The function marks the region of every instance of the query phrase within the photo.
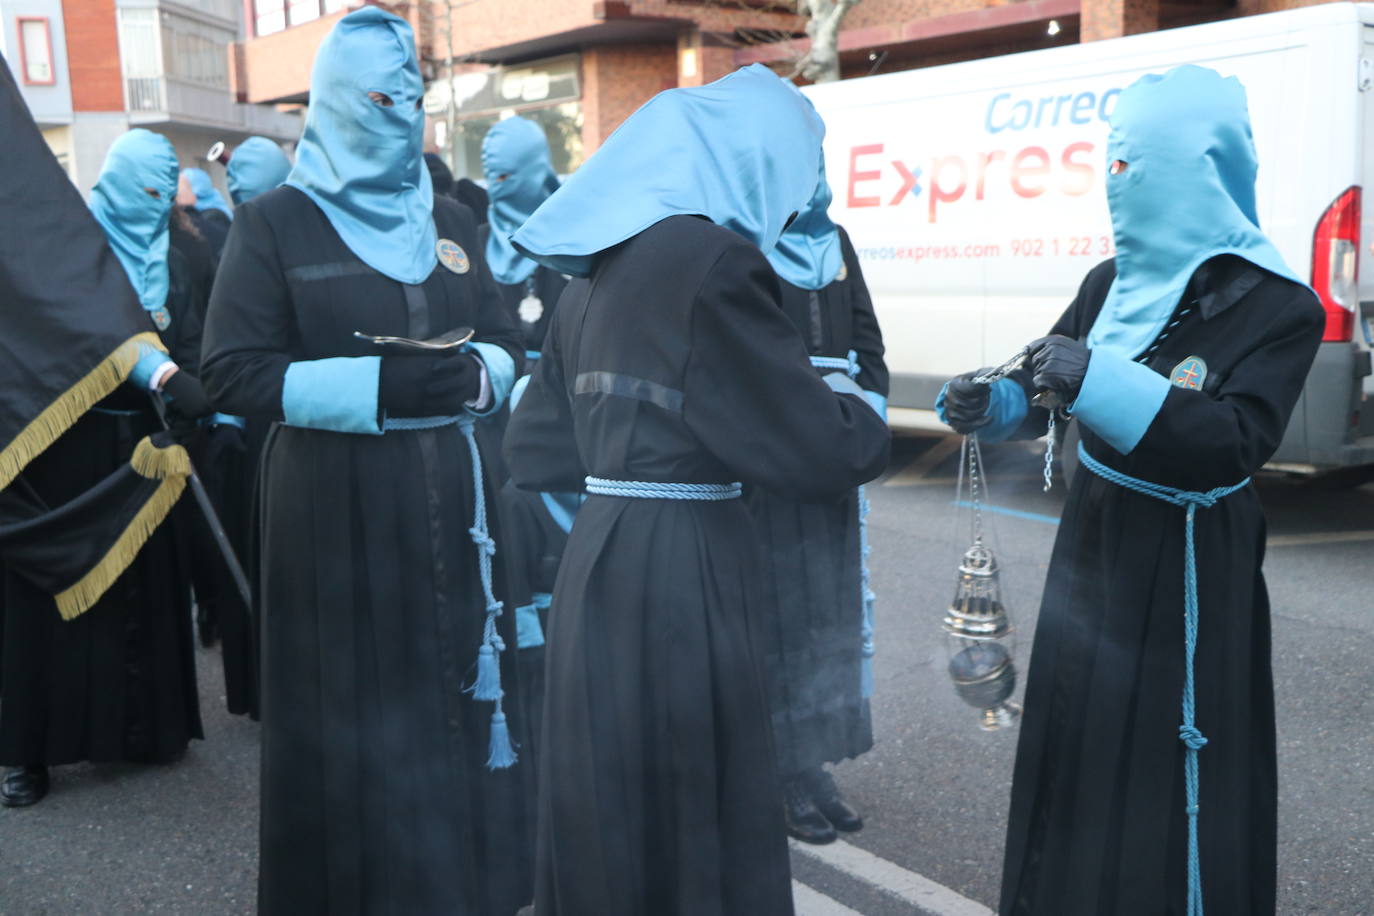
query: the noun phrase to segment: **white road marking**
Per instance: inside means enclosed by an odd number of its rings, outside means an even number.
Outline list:
[[[1268,547],[1283,547],[1369,541],[1374,541],[1374,530],[1360,530],[1341,532],[1316,532],[1303,534],[1271,536],[1267,541]]]
[[[796,916],[863,916],[859,912],[843,905],[837,901],[797,881],[792,883]]]
[[[995,916],[989,908],[925,877],[841,840],[828,845],[814,846],[791,841],[793,850],[865,883],[880,891],[914,905],[919,913],[929,916]]]
[[[917,485],[942,462],[960,450],[963,439],[957,436],[946,436],[925,451],[909,465],[883,482],[884,487]]]

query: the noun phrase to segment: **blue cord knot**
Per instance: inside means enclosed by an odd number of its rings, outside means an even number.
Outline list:
[[[1208,743],[1208,740],[1194,725],[1188,724],[1180,726],[1179,732],[1180,740],[1190,749],[1195,751],[1200,749]]]
[[[1138,479],[1103,464],[1092,456],[1080,440],[1077,451],[1082,465],[1099,477],[1124,488],[1186,509],[1184,532],[1184,680],[1181,705],[1182,723],[1179,729],[1180,740],[1185,744],[1184,766],[1186,805],[1185,809],[1188,819],[1187,916],[1203,916],[1203,900],[1198,836],[1199,784],[1198,752],[1208,741],[1195,726],[1195,656],[1198,637],[1198,600],[1195,531],[1196,510],[1213,506],[1221,499],[1249,485],[1249,477],[1234,486],[1219,487],[1205,492],[1187,491]]]

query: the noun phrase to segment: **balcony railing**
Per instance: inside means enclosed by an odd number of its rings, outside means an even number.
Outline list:
[[[281,137],[294,137],[299,131],[299,116],[279,112],[269,107],[237,103],[227,88],[205,86],[189,81],[166,77],[125,79],[130,120],[135,124],[180,123]]]

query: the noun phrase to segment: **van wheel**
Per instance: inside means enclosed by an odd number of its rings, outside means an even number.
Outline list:
[[[1056,445],[1059,468],[1066,492],[1071,488],[1074,480],[1080,469],[1080,463],[1077,451],[1079,439],[1079,433],[1076,422],[1071,419],[1066,423],[1058,423],[1056,427],[1056,437],[1058,441]]]

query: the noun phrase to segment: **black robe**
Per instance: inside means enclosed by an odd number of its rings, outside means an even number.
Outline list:
[[[582,494],[558,494],[559,502],[550,508],[551,495],[519,489],[508,480],[501,492],[501,517],[511,606],[530,615],[530,624],[521,624],[519,652],[522,694],[532,727],[531,739],[537,755],[538,724],[542,719],[545,682],[546,635],[551,611],[550,601],[576,509],[580,506]],[[525,645],[527,633],[532,644]]]
[[[220,637],[227,709],[232,714],[257,715],[257,665],[252,613],[242,600],[227,565],[200,508],[188,499],[180,510],[188,537],[187,547],[200,625],[211,625]],[[190,447],[190,454],[238,560],[247,571],[253,570],[250,530],[256,469],[269,423],[258,419],[244,431],[221,424],[211,426]],[[218,261],[187,207],[175,209],[170,228],[172,248],[187,261],[189,285],[198,309],[198,319],[203,325]],[[197,335],[194,351],[177,360],[182,368],[199,374],[200,340]]]
[[[528,901],[531,828],[526,815],[532,787],[527,763],[494,772],[486,769],[493,705],[467,695],[486,616],[471,528],[474,516],[473,471],[466,442],[457,426],[360,436],[277,424],[267,442],[262,469],[262,792],[259,909],[263,914],[442,913],[464,916],[508,916]],[[366,267],[343,243],[322,211],[300,191],[286,186],[253,199],[239,208],[216,282],[206,329],[203,369],[208,388],[221,408],[237,415],[281,420],[284,375],[291,361],[373,355],[378,351],[352,332],[425,338],[463,324],[475,328],[477,339],[501,346],[520,364],[520,336],[501,305],[467,211],[441,198],[434,201],[437,233],[466,249],[471,269],[460,275],[438,265],[422,285],[406,286]],[[515,652],[500,654],[506,712],[514,737],[522,734]],[[515,646],[513,613],[497,621],[506,646]],[[486,487],[487,506],[495,507],[495,488]],[[503,576],[498,545],[495,580]]]
[[[761,487],[749,487],[746,496],[765,560],[762,642],[767,665],[769,698],[780,774],[789,779],[821,765],[859,756],[874,746],[869,699],[863,694],[863,607],[858,499],[856,491],[831,500],[801,502],[778,496]],[[811,356],[845,358],[851,350],[857,355],[859,387],[887,397],[888,377],[881,334],[858,260],[846,234],[840,231],[845,268],[841,277],[817,292],[780,281],[783,310],[799,330]]]
[[[579,512],[562,561],[549,621],[546,700],[540,751],[540,815],[535,907],[540,916],[719,914],[790,914],[790,869],[761,669],[759,560],[747,509],[740,500],[706,502],[590,496]],[[763,484],[794,498],[830,498],[879,474],[888,456],[886,424],[856,395],[836,396],[817,378],[795,329],[780,310],[777,280],[757,247],[701,218],[668,217],[599,257],[593,279],[573,281],[563,295],[539,364],[506,434],[506,458],[516,485],[533,490],[576,491],[587,474],[619,480]]]
[[[229,217],[221,211],[216,209],[197,210],[193,208],[186,208],[186,212],[208,245],[216,264],[221,258],[232,223]]]
[[[52,596],[8,569],[4,577],[3,659],[0,663],[0,765],[59,765],[87,761],[168,761],[185,749],[191,738],[202,738],[190,613],[190,578],[184,546],[188,498],[184,499],[145,543],[135,560],[94,606],[72,621],[61,620]],[[91,489],[127,462],[141,438],[162,429],[147,394],[126,383],[99,403],[25,469],[20,479],[49,508],[60,506]],[[159,334],[174,360],[193,360],[199,348],[201,325],[187,264],[176,249],[169,250],[170,289],[166,303],[171,325]]]
[[[1081,468],[1068,495],[1049,570],[1031,656],[1012,792],[1000,913],[1062,916],[1150,916],[1185,913],[1187,842],[1180,709],[1184,672],[1184,509],[1115,485]],[[1196,662],[1196,725],[1209,741],[1200,751],[1200,874],[1207,913],[1259,916],[1274,913],[1276,873],[1276,755],[1268,598],[1261,569],[1265,545],[1265,522],[1258,494],[1249,486],[1196,513],[1199,620]],[[1142,361],[1168,378],[1187,357],[1200,356],[1209,368],[1201,391],[1172,387],[1137,447],[1124,457],[1080,422],[1082,442],[1095,459],[1135,478],[1197,492],[1234,484],[1256,472],[1277,448],[1318,346],[1324,314],[1310,291],[1229,256],[1200,267],[1175,314],[1182,319]],[[1092,270],[1052,333],[1083,339],[1092,327],[1116,272],[1111,260]],[[1032,408],[1020,434],[1044,433],[1046,413]]]

